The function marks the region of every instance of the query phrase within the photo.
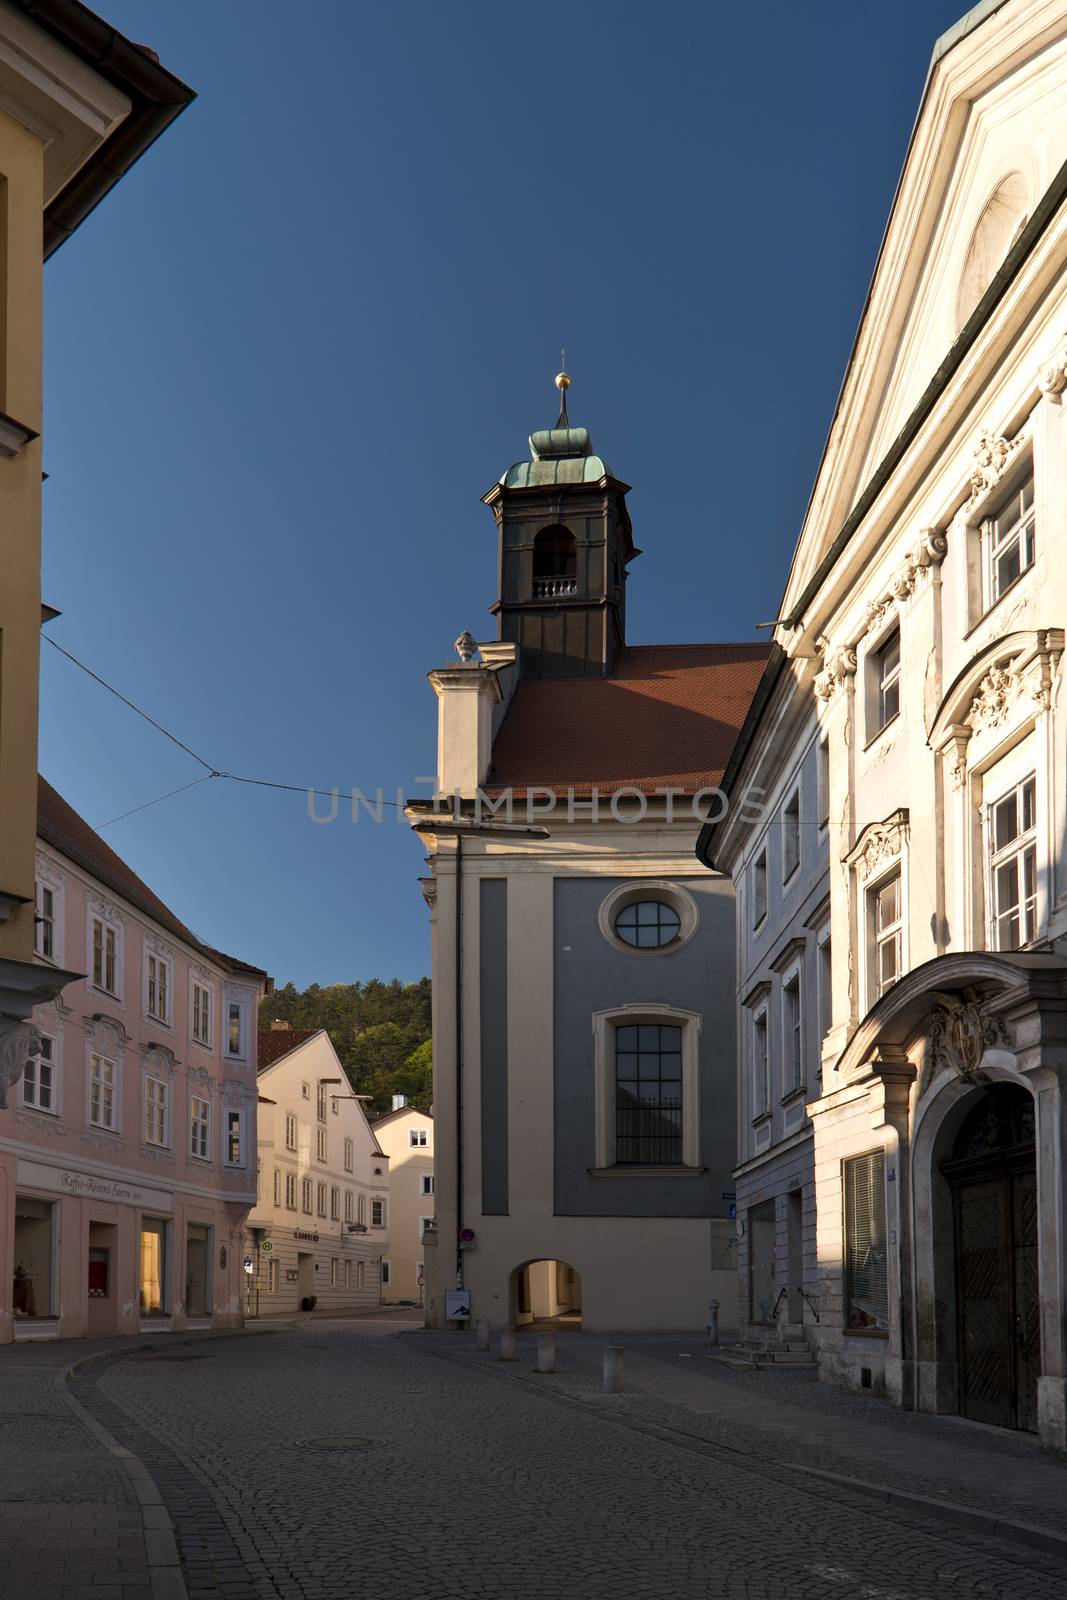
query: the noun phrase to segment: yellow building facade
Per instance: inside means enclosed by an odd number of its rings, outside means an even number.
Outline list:
[[[53,0],[45,20],[36,18],[34,0],[0,0],[0,1100],[22,1073],[33,1036],[26,1023],[34,1005],[51,1000],[74,974],[34,964],[35,879],[41,551],[43,264],[194,96],[146,49],[129,41],[75,0]]]

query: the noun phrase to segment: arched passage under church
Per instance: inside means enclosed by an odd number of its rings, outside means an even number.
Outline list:
[[[581,1281],[578,1271],[567,1262],[554,1259],[542,1259],[524,1262],[511,1273],[510,1289],[512,1320],[516,1327],[536,1331],[579,1331],[581,1326]]]

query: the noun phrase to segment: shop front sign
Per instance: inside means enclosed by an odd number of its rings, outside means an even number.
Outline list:
[[[54,1166],[20,1157],[17,1164],[17,1185],[50,1192],[168,1212],[174,1209],[173,1194],[121,1180]]]

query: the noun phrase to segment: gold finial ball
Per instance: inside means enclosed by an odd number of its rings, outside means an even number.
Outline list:
[[[571,378],[565,371],[561,371],[554,379],[554,383],[558,390],[564,391],[570,387],[572,382]]]

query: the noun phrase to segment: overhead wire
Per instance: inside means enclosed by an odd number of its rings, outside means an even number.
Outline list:
[[[96,826],[105,828],[188,790],[212,778],[220,778],[236,783],[337,800],[343,799],[355,801],[357,795],[364,798],[358,790],[342,796],[337,788],[326,790],[309,785],[300,785],[242,775],[214,766],[185,743],[181,739],[91,668],[48,635],[43,633],[43,638],[67,659],[205,769],[203,776],[133,808]],[[401,801],[391,801],[378,794],[375,803],[402,810]]]

